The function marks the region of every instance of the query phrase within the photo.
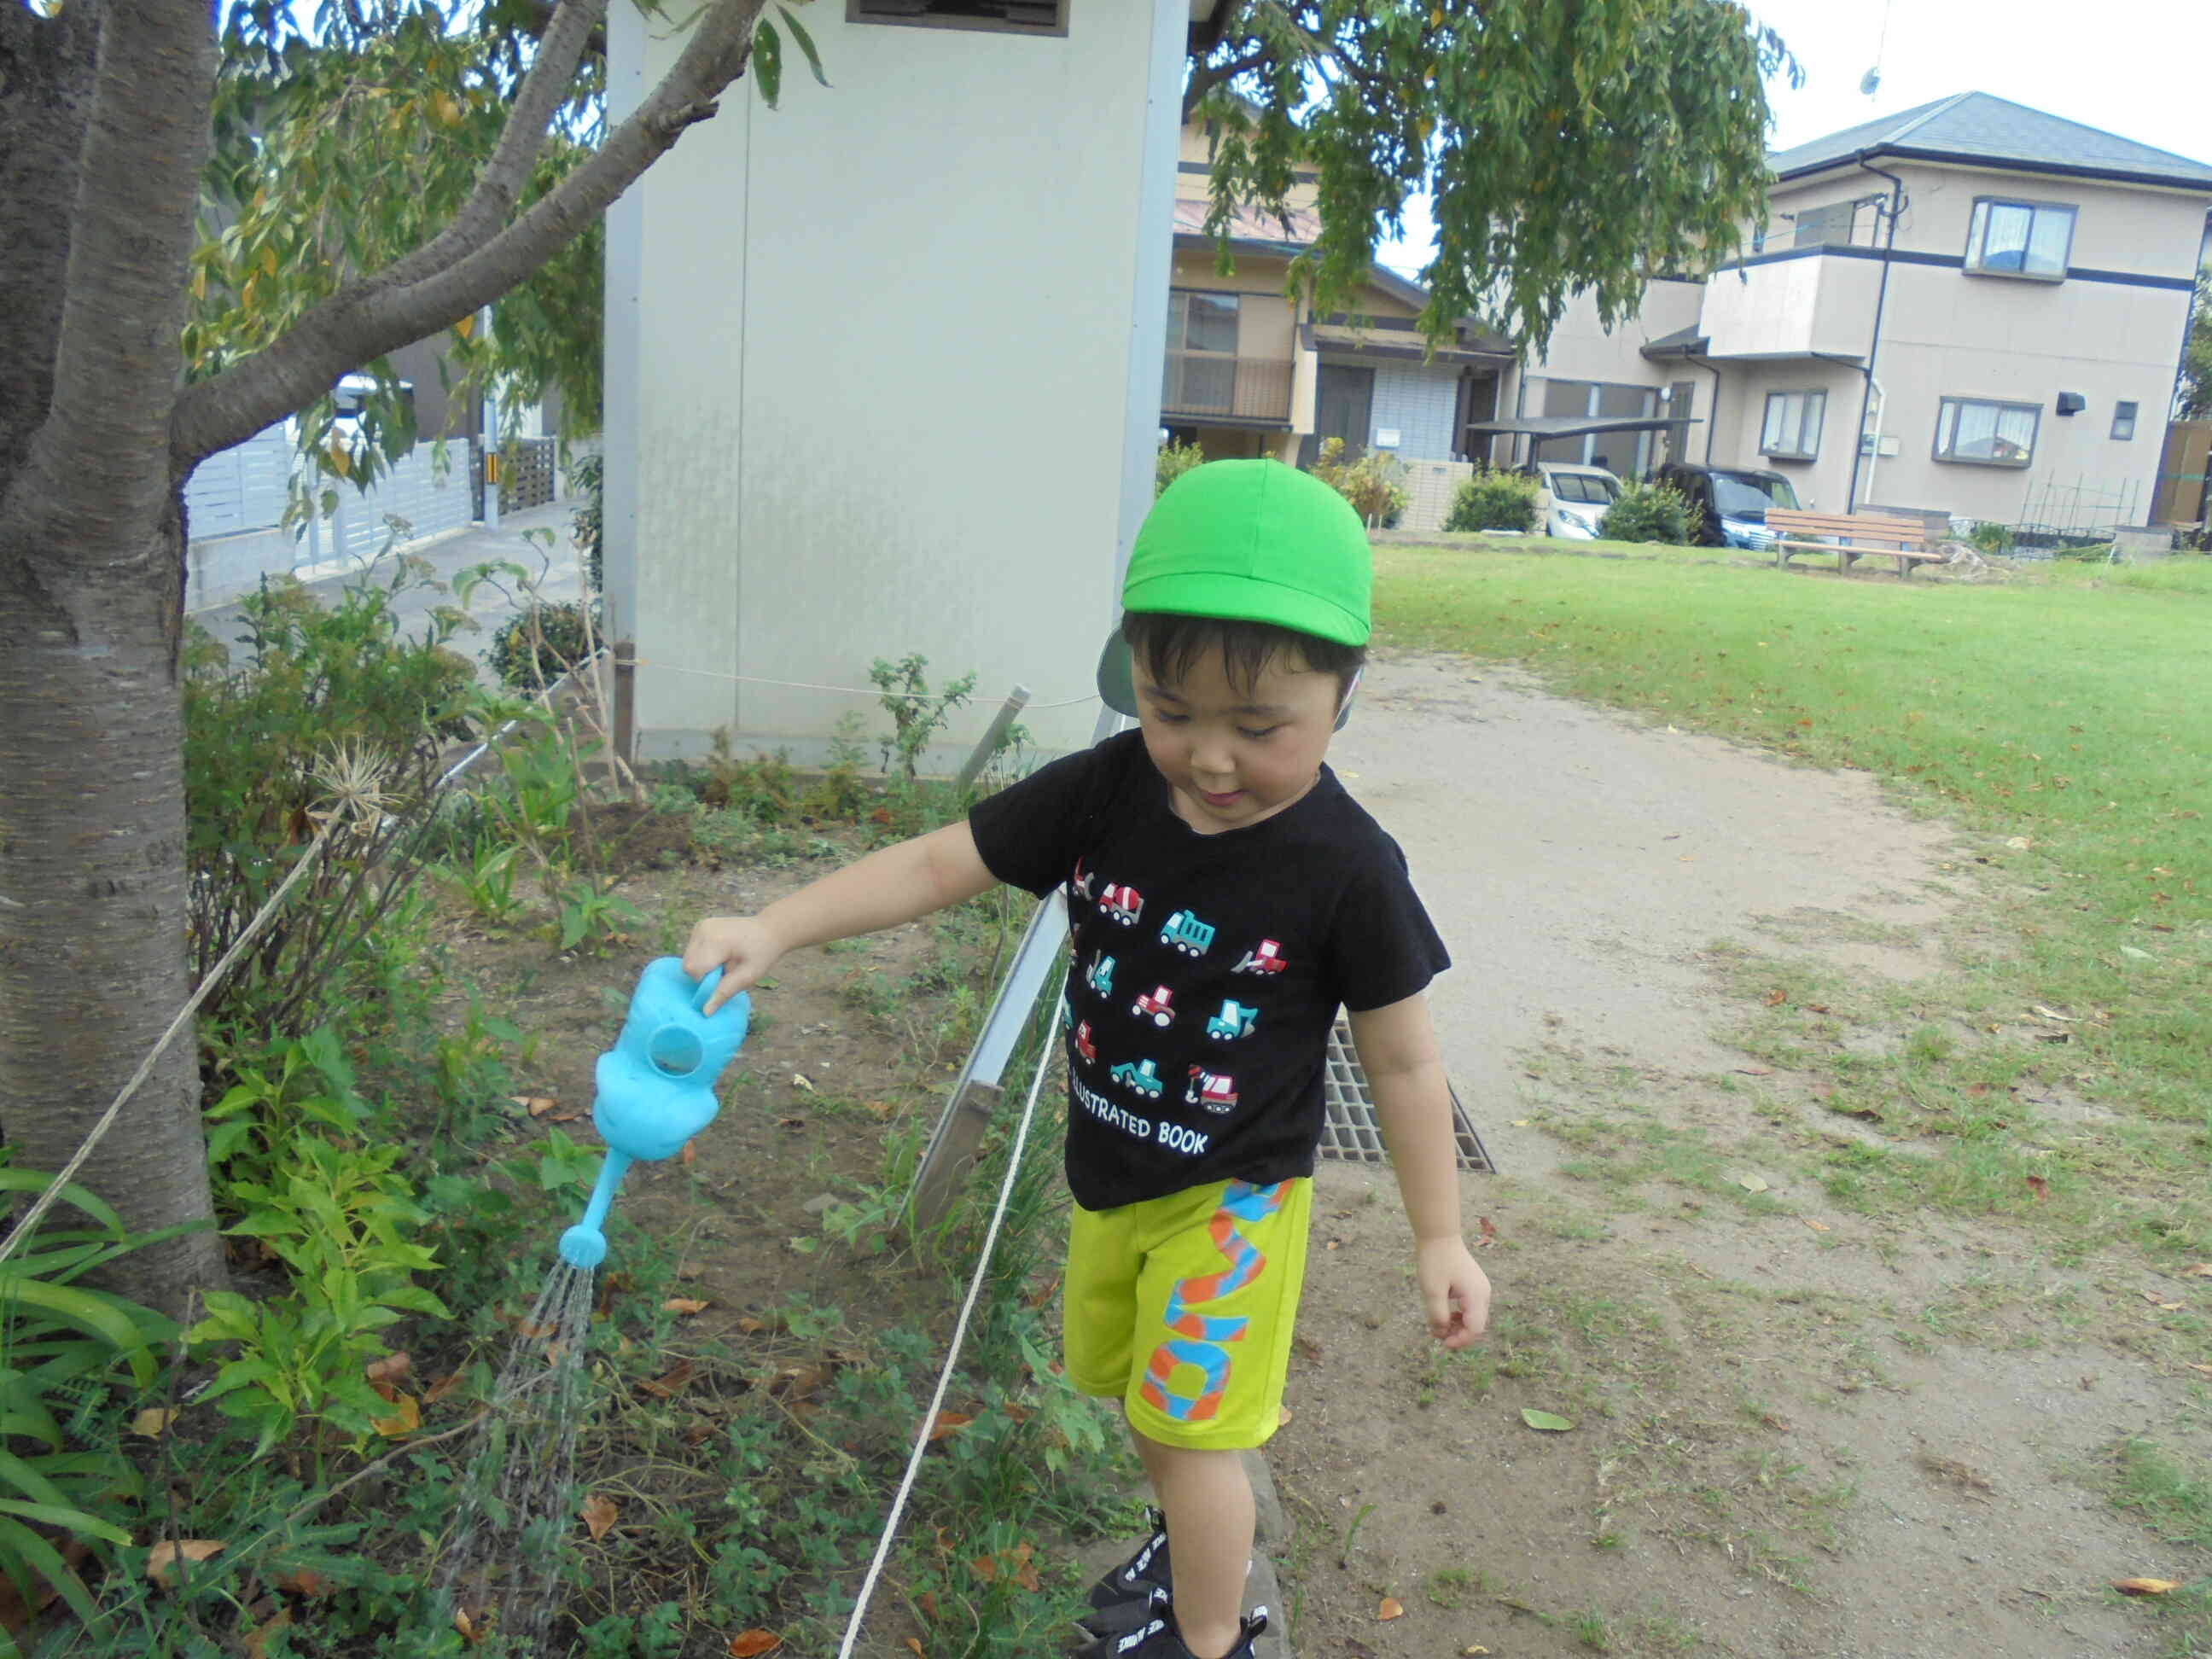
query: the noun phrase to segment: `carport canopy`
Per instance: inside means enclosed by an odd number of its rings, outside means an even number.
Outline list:
[[[1553,439],[1603,433],[1658,430],[1702,422],[1703,417],[1603,416],[1559,415],[1498,418],[1470,421],[1464,426],[1467,432],[1495,435],[1526,435],[1540,439]]]

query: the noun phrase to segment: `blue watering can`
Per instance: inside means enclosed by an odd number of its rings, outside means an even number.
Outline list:
[[[641,973],[620,1036],[597,1062],[593,1121],[608,1150],[583,1218],[562,1235],[558,1249],[562,1260],[579,1268],[594,1268],[605,1260],[607,1244],[601,1227],[616,1192],[631,1162],[671,1158],[713,1121],[720,1108],[713,1090],[720,1073],[742,1046],[750,1025],[750,998],[739,993],[710,1017],[702,1012],[722,976],[718,968],[696,983],[684,970],[680,957],[668,957],[652,961]]]

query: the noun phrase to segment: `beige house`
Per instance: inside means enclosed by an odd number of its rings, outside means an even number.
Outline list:
[[[1427,298],[1425,289],[1379,264],[1373,266],[1352,312],[1316,316],[1305,303],[1285,297],[1290,262],[1318,237],[1311,174],[1301,175],[1285,219],[1246,208],[1231,226],[1231,275],[1221,273],[1218,241],[1205,232],[1212,143],[1201,125],[1183,127],[1174,207],[1174,240],[1160,423],[1173,438],[1199,444],[1211,458],[1267,456],[1309,465],[1328,437],[1342,438],[1349,452],[1384,451],[1407,465],[1415,499],[1407,525],[1427,529],[1440,522],[1451,482],[1462,474],[1467,422],[1494,415],[1515,359],[1510,343],[1468,323],[1430,352],[1413,325]]]
[[[1741,257],[1702,280],[1656,280],[1636,320],[1608,334],[1579,302],[1510,394],[1520,430],[1492,434],[1499,460],[1528,453],[1607,461],[1626,476],[1670,458],[1781,471],[1805,505],[1834,512],[1879,505],[2060,530],[2142,522],[2149,510],[2212,200],[2212,167],[1988,95],[1968,92],[1775,155],[1767,215]],[[1635,436],[1607,431],[1547,440],[1544,422],[1601,413],[1661,415],[1673,425]]]

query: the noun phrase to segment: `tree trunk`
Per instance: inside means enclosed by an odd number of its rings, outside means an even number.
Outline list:
[[[52,1172],[70,1157],[190,994],[178,627],[185,528],[167,441],[198,169],[206,152],[214,45],[204,10],[165,0],[73,0],[52,18],[0,0],[0,1121],[15,1167]],[[187,1032],[167,1052],[78,1178],[140,1231],[212,1219],[193,1039]],[[174,1316],[188,1313],[192,1294],[223,1282],[222,1243],[205,1227],[123,1260],[106,1282]]]
[[[0,1111],[15,1166],[51,1173],[67,1160],[192,990],[187,960],[181,702],[172,620],[182,545],[183,521],[173,509],[122,562],[86,562],[47,590],[73,627],[32,605],[0,607]],[[187,1030],[167,1051],[78,1179],[141,1231],[212,1217],[193,1036]],[[191,1292],[222,1283],[221,1241],[209,1230],[125,1258],[107,1282],[171,1314],[184,1315]],[[47,1224],[70,1225],[66,1211]]]

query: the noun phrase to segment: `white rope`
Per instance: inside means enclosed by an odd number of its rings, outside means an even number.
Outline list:
[[[1048,1034],[1010,1151],[1006,1168],[975,1273],[960,1311],[946,1358],[873,1557],[862,1583],[840,1647],[837,1659],[849,1659],[874,1590],[934,1430],[981,1285],[991,1262],[1000,1226],[1009,1204],[1042,1087],[1054,1055],[1054,1044]]]
[[[726,682],[813,690],[858,696],[926,702],[933,701],[938,694],[901,692],[876,688],[854,688],[734,674],[639,658],[633,659],[635,665]],[[1025,706],[1031,710],[1073,706],[1098,701],[1097,691],[1078,696],[1050,702],[1031,702]]]

